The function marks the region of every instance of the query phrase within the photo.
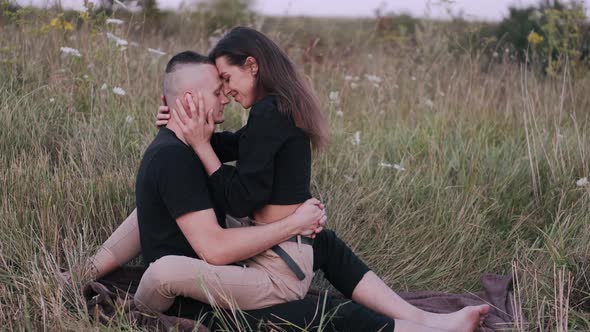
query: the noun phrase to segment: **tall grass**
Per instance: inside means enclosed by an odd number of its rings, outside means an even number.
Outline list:
[[[395,290],[425,289],[455,292],[476,291],[481,273],[514,273],[516,301],[525,317],[509,330],[590,330],[590,244],[590,186],[575,186],[578,179],[590,175],[589,104],[589,76],[564,74],[559,79],[539,78],[508,58],[501,63],[483,65],[478,56],[450,53],[447,47],[454,37],[438,24],[426,22],[415,41],[395,43],[378,35],[370,21],[287,20],[259,19],[255,25],[278,41],[310,77],[330,119],[333,140],[327,152],[313,156],[313,193],[327,204],[330,226]],[[11,330],[86,330],[94,326],[75,285],[84,282],[76,277],[72,284],[60,284],[55,274],[59,266],[75,270],[134,208],[134,178],[143,151],[156,132],[154,123],[160,92],[160,77],[166,61],[174,52],[190,49],[206,53],[211,41],[202,23],[182,14],[156,27],[132,16],[121,26],[106,25],[99,19],[79,20],[74,32],[46,27],[56,12],[20,14],[2,23],[0,38],[0,287],[0,325]],[[231,104],[223,129],[237,129],[241,125],[244,111]],[[123,50],[105,37],[107,31],[130,42]],[[65,46],[79,49],[82,57],[64,56],[59,49]],[[168,55],[159,57],[146,48],[162,48]],[[130,323],[118,320],[111,328],[126,329]],[[114,95],[113,87],[121,87],[127,95]]]

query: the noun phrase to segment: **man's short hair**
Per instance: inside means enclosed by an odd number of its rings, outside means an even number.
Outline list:
[[[178,65],[187,64],[209,64],[214,65],[214,62],[208,57],[192,51],[185,51],[175,55],[171,58],[166,66],[165,72],[168,73],[174,72],[177,68]]]

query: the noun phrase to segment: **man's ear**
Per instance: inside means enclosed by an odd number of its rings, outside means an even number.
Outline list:
[[[253,76],[256,76],[258,73],[258,64],[255,58],[251,56],[248,56],[245,62],[245,66],[250,72]]]

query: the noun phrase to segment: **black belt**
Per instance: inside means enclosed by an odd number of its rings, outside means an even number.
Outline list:
[[[286,264],[294,273],[299,280],[305,280],[305,274],[297,264],[287,252],[282,249],[279,245],[276,245],[271,248]],[[300,236],[301,244],[312,245],[313,243],[313,239],[308,237]],[[286,241],[299,243],[298,236],[293,236]]]

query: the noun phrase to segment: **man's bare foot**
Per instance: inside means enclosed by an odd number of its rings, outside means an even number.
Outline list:
[[[486,304],[482,305],[470,306],[464,308],[456,312],[445,314],[435,314],[429,315],[423,323],[424,325],[448,331],[459,332],[472,332],[481,325],[486,318],[490,310],[490,306]]]

